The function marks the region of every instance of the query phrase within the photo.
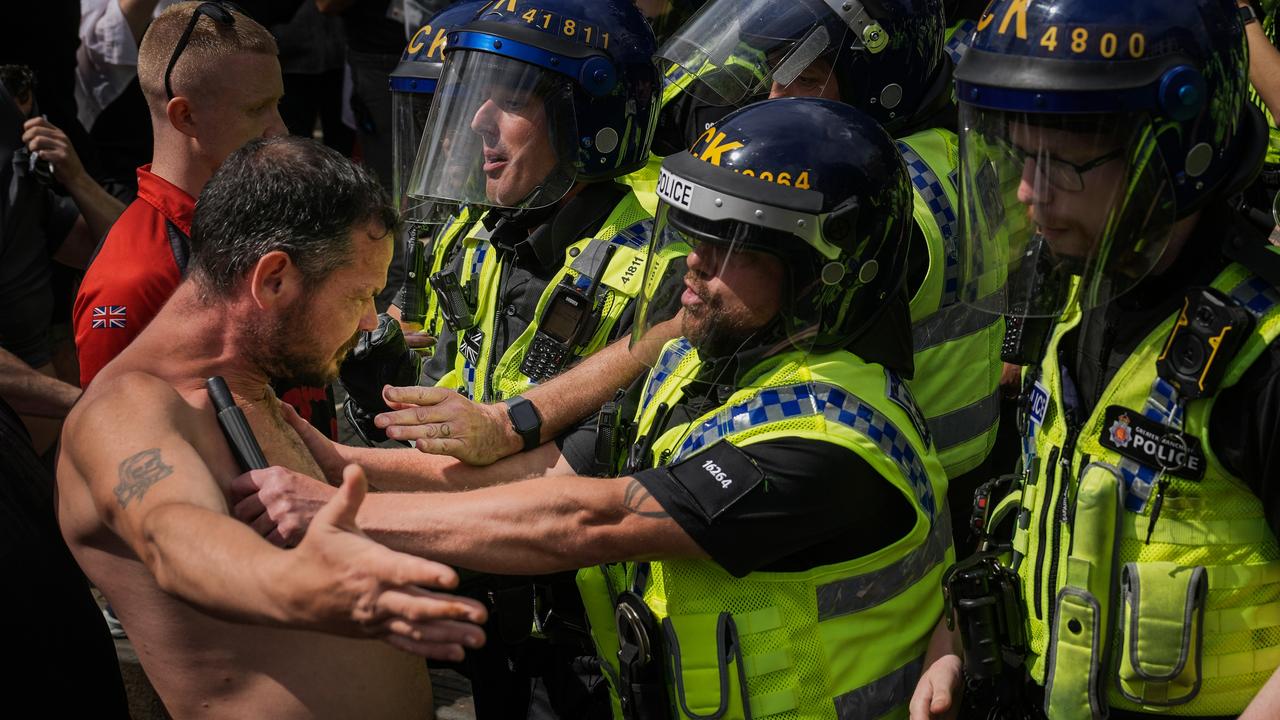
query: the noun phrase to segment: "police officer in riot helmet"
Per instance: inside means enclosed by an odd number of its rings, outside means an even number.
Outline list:
[[[404,247],[404,282],[374,331],[364,334],[341,369],[341,379],[348,396],[343,406],[349,424],[368,445],[387,441],[386,433],[372,421],[376,414],[390,409],[381,396],[384,385],[411,385],[418,381],[422,356],[431,354],[441,323],[437,302],[426,284],[426,275],[448,251],[445,243],[436,242],[444,224],[460,210],[454,204],[436,203],[407,195],[409,175],[443,67],[443,52],[448,29],[468,22],[488,3],[477,0],[453,4],[435,15],[411,36],[398,66],[391,73],[389,83],[392,96],[392,194],[400,216],[400,241]]]
[[[1272,442],[1280,428],[1280,355],[1274,342],[1280,316],[1280,265],[1274,248],[1228,204],[1258,171],[1265,149],[1266,125],[1247,97],[1247,65],[1242,20],[1233,1],[1214,0],[1161,4],[1066,0],[1036,3],[996,0],[980,20],[972,45],[957,69],[965,239],[960,292],[978,308],[1020,316],[1037,329],[1023,382],[1023,459],[1002,508],[1014,527],[990,531],[991,553],[957,569],[948,586],[964,638],[966,671],[1003,683],[1001,703],[1011,716],[1128,718],[1154,715],[1275,717],[1280,705],[1280,640],[1272,608],[1280,592],[1280,489]],[[959,664],[950,657],[929,670],[917,690],[918,717],[946,710],[960,684]]]
[[[646,256],[651,218],[629,187],[614,181],[647,162],[659,87],[652,30],[630,0],[505,0],[485,4],[472,20],[452,26],[445,35],[446,59],[406,187],[407,197],[432,207],[462,208],[438,234],[429,280],[441,321],[436,346],[422,370],[426,383],[503,409],[503,419],[529,449],[539,443],[541,415],[519,394],[628,333],[641,283],[636,275]],[[590,651],[571,574],[537,579],[484,576],[470,580],[475,591],[490,600],[493,643],[468,661],[480,716],[506,718],[547,711],[563,717],[584,717],[605,708],[603,695],[581,681],[573,660]]]
[[[632,343],[660,345],[649,374],[635,383],[621,406],[601,410],[599,444],[617,478],[564,477],[575,463],[553,442],[464,474],[471,491],[371,496],[361,527],[375,538],[387,532],[463,567],[532,573],[575,567],[598,659],[613,698],[614,716],[635,719],[789,716],[827,718],[902,715],[941,614],[940,576],[953,559],[945,502],[946,478],[902,375],[910,372],[912,355],[902,287],[910,189],[902,159],[887,133],[870,118],[846,104],[807,98],[763,101],[729,115],[714,128],[722,143],[705,142],[663,161],[660,198]],[[345,460],[358,461],[375,478],[407,469],[376,451],[338,448]],[[271,518],[290,511],[288,496],[329,490],[297,477],[290,492],[263,492]]]
[[[954,119],[950,96],[950,63],[943,52],[945,21],[942,0],[879,0],[875,2],[845,2],[841,0],[804,0],[781,4],[766,0],[714,0],[706,5],[659,49],[658,57],[667,82],[683,86],[682,109],[667,114],[684,118],[686,135],[692,140],[706,129],[702,118],[716,119],[716,108],[739,107],[764,97],[809,96],[840,100],[863,110],[896,135],[930,127],[953,127]]]

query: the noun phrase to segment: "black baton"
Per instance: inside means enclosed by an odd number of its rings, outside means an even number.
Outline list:
[[[214,405],[218,421],[242,471],[247,472],[251,470],[264,469],[268,467],[265,457],[241,409],[236,405],[222,376],[213,376],[206,380],[206,389]]]

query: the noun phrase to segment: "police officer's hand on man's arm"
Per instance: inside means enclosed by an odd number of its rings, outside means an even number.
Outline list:
[[[422,452],[452,456],[471,465],[486,465],[523,450],[523,438],[514,430],[505,403],[486,404],[476,403],[449,389],[417,387],[399,388],[391,387],[384,390],[384,397],[393,411],[376,417],[375,422],[390,438],[413,443]],[[630,336],[621,338],[559,375],[522,393],[522,397],[532,403],[541,417],[540,442],[549,442],[597,410],[621,388],[626,387],[652,364],[663,343],[678,334],[678,317],[665,322],[666,327],[650,329],[643,340],[632,348]]]
[[[617,560],[709,556],[634,477],[605,478],[569,477],[538,478],[462,493],[372,494],[358,517],[359,524],[386,546],[405,552],[429,554],[467,568],[503,574],[541,574],[569,570]],[[315,503],[310,493],[323,491],[319,485],[301,475],[252,476],[267,517],[290,524],[278,528],[285,543],[295,541],[298,531],[296,519]]]
[[[367,472],[372,486],[379,490],[406,492],[467,490],[550,473],[569,473],[569,466],[559,454],[554,444],[545,444],[529,452],[520,453],[501,462],[485,466],[471,466],[445,455],[425,454],[409,448],[402,449],[354,447],[337,443],[320,433],[286,405],[284,412],[285,419],[299,435],[318,464],[330,486],[339,484],[342,470],[347,464],[358,464]]]

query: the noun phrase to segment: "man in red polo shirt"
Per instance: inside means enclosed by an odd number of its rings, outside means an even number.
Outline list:
[[[286,132],[276,107],[284,93],[276,44],[267,30],[248,17],[223,5],[186,3],[170,7],[153,20],[139,47],[138,76],[151,113],[154,141],[152,163],[138,170],[138,195],[109,232],[87,270],[73,309],[82,387],[87,387],[100,370],[127,346],[153,318],[178,285],[187,265],[189,235],[196,197],[225,157],[249,140]],[[283,398],[322,430],[336,436],[336,418],[325,388],[276,388]]]

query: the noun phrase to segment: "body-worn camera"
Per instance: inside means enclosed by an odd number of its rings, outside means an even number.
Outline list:
[[[474,284],[464,288],[459,282],[456,273],[451,270],[444,270],[431,275],[428,280],[437,296],[439,310],[448,326],[456,333],[472,328],[476,323],[476,302]]]
[[[1177,319],[1156,364],[1158,375],[1176,388],[1182,398],[1189,400],[1212,394],[1216,391],[1230,362],[1240,350],[1254,325],[1254,318],[1249,312],[1223,293],[1211,287],[1190,288]]]

